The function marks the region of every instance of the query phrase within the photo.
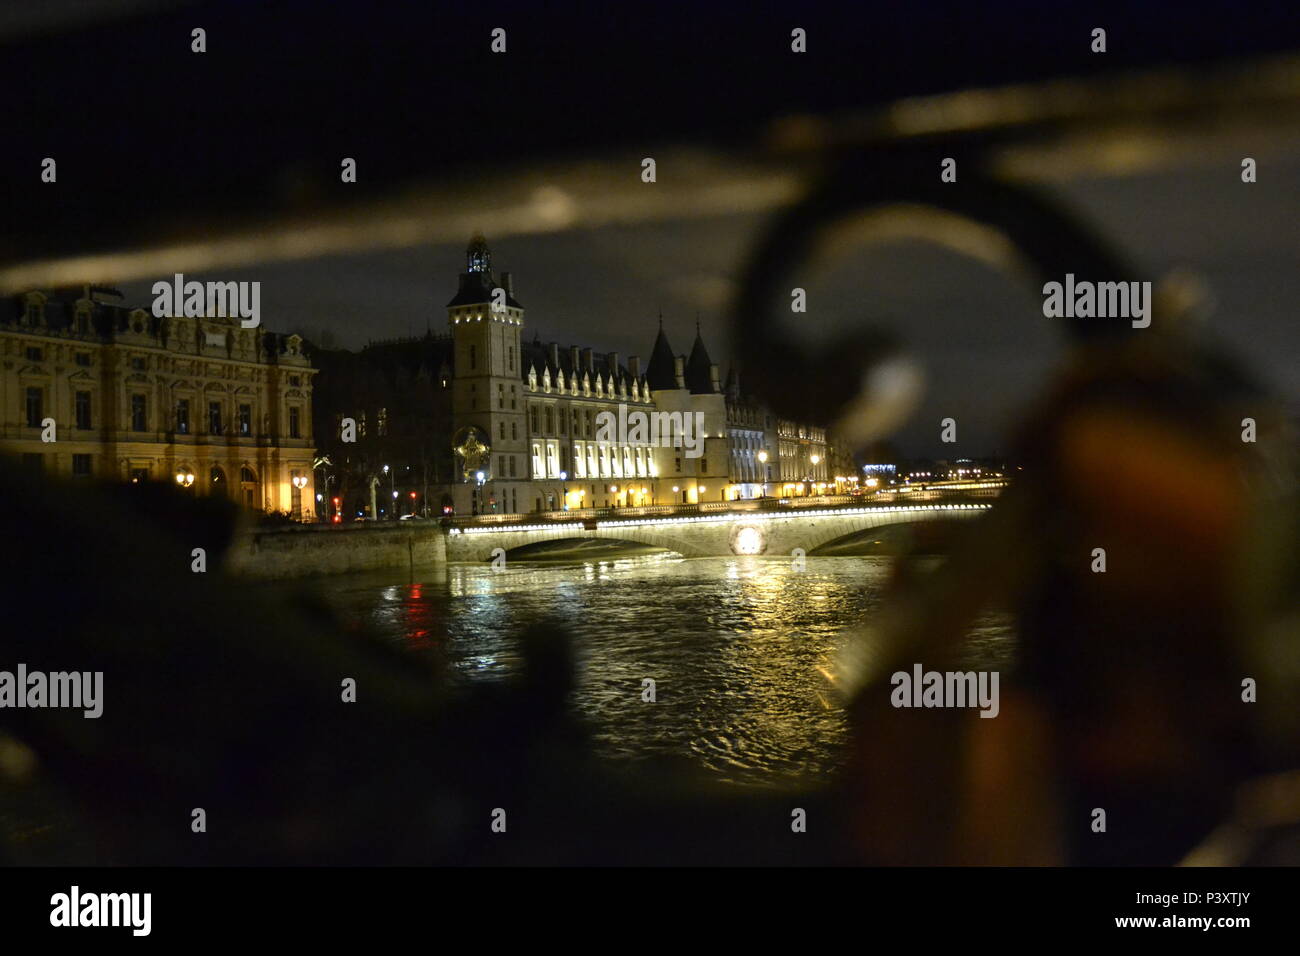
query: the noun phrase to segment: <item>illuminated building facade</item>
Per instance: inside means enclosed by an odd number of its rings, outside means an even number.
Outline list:
[[[33,471],[71,478],[177,482],[194,493],[228,496],[247,508],[311,518],[315,510],[313,489],[312,378],[315,373],[297,336],[242,328],[236,318],[155,317],[147,309],[126,307],[117,291],[88,285],[78,292],[30,292],[5,301],[0,310],[0,451],[17,456]]]
[[[453,494],[457,511],[521,513],[526,511],[702,503],[762,496],[768,467],[780,469],[776,436],[768,436],[770,415],[724,390],[698,328],[690,355],[675,355],[661,324],[647,363],[582,347],[524,340],[524,313],[508,272],[497,283],[486,243],[480,235],[471,242],[456,296],[448,305],[449,328],[454,342],[453,419],[459,443],[472,427],[476,444],[490,448],[463,471]],[[678,444],[660,434],[641,434],[622,423],[637,414],[671,416],[693,429],[689,441]],[[612,434],[601,430],[601,421],[620,422]]]

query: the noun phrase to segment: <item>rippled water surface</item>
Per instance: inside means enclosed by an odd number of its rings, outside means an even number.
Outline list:
[[[674,755],[722,779],[748,784],[772,784],[798,776],[823,777],[839,767],[847,730],[826,675],[841,644],[844,625],[867,618],[878,605],[890,567],[886,558],[808,558],[804,572],[793,571],[790,562],[758,558],[683,559],[665,556],[564,565],[515,563],[496,573],[486,566],[456,565],[438,576],[414,583],[402,572],[324,579],[305,586],[324,597],[350,625],[370,629],[417,651],[441,656],[457,681],[501,681],[521,665],[520,632],[542,616],[552,616],[572,633],[580,665],[572,707],[591,729],[601,754],[614,759]],[[992,621],[971,636],[973,653],[991,663],[1007,658],[1010,643],[1000,622]],[[642,701],[642,679],[655,680],[656,702]]]

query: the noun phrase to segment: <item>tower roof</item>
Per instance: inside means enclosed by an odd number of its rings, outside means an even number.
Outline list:
[[[691,353],[686,363],[685,376],[687,386],[693,394],[708,393],[713,392],[712,375],[713,364],[705,346],[697,324],[697,333]]]
[[[466,271],[460,274],[458,292],[447,304],[448,308],[465,305],[491,304],[494,288],[503,287],[506,292],[505,300],[508,307],[523,309],[522,305],[515,299],[510,288],[498,282],[491,269],[491,254],[483,233],[475,233],[466,247]]]
[[[663,329],[661,318],[660,326],[645,373],[645,377],[652,390],[673,389],[677,388],[674,354]]]

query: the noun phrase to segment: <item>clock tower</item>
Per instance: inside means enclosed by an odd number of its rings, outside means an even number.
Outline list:
[[[466,271],[460,274],[457,294],[447,305],[449,329],[454,343],[452,411],[456,445],[471,448],[477,453],[470,458],[457,454],[458,483],[453,494],[457,514],[515,512],[520,504],[527,506],[528,463],[520,347],[524,307],[515,299],[511,274],[503,273],[499,281],[492,271],[490,250],[484,237],[477,233],[466,248]],[[484,456],[480,444],[489,449]]]

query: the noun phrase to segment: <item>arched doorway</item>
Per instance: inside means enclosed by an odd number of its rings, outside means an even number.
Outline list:
[[[240,470],[240,499],[244,507],[251,509],[257,509],[259,500],[257,477],[252,469],[247,466],[242,466]]]

